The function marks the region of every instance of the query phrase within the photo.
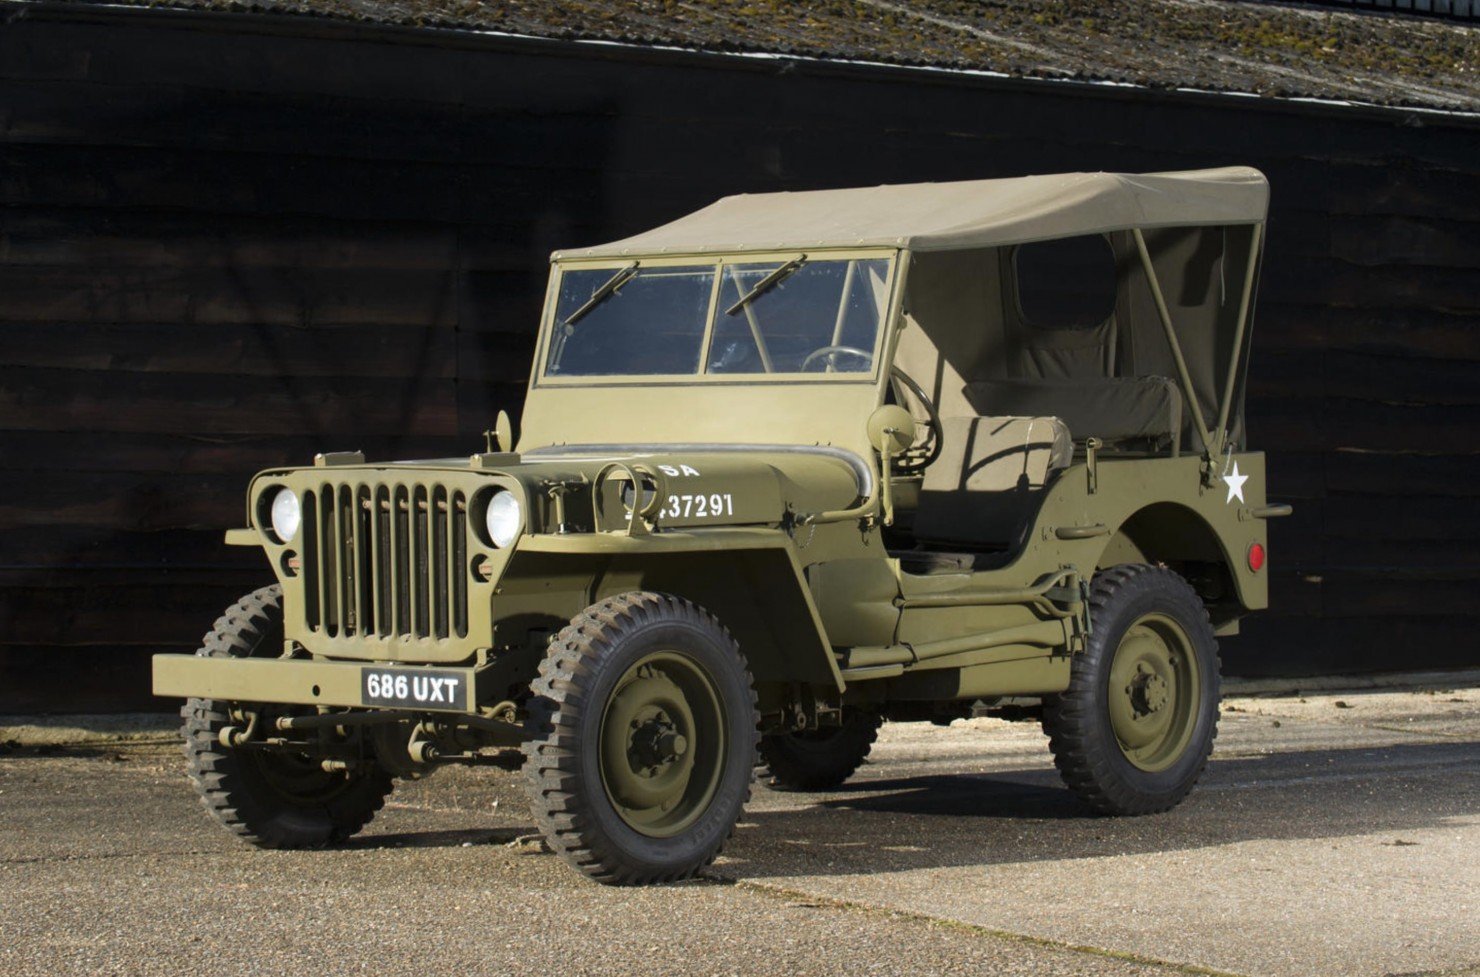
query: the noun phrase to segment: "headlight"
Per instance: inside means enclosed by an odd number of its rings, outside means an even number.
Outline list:
[[[499,489],[489,500],[485,512],[485,522],[490,540],[496,547],[507,547],[516,539],[521,529],[523,521],[521,504],[514,492]]]
[[[278,490],[270,501],[270,520],[272,529],[278,540],[283,543],[289,542],[297,535],[301,522],[301,510],[299,498],[291,489],[284,488]]]

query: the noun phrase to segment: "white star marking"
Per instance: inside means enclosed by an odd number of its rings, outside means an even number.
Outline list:
[[[1227,474],[1221,477],[1228,487],[1227,503],[1231,503],[1236,497],[1239,502],[1244,502],[1243,487],[1249,476],[1239,474],[1238,463],[1234,462],[1231,474]]]

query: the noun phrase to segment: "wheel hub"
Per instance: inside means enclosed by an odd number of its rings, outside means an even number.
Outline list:
[[[1142,662],[1137,668],[1137,673],[1125,690],[1135,711],[1141,717],[1157,712],[1166,706],[1170,693],[1167,681],[1152,671]]]
[[[607,704],[601,730],[601,777],[618,815],[633,829],[654,837],[672,836],[700,817],[715,792],[722,769],[726,742],[722,708],[711,679],[692,660],[677,652],[657,652],[630,668],[617,683]]]
[[[1196,720],[1201,678],[1197,671],[1191,643],[1184,629],[1168,616],[1150,613],[1128,628],[1117,649],[1111,669],[1107,703],[1113,730],[1124,756],[1135,766],[1148,771],[1162,770],[1174,763],[1191,737]]]
[[[642,769],[650,775],[655,775],[661,767],[674,763],[688,752],[688,739],[677,730],[673,721],[662,709],[655,709],[653,716],[645,721],[634,719],[628,749],[628,755],[635,770]]]

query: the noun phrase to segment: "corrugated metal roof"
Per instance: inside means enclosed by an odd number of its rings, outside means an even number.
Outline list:
[[[739,51],[992,71],[1014,76],[1114,82],[1156,88],[1180,88],[1480,111],[1480,28],[1452,21],[1346,12],[1326,8],[1201,0],[1061,0],[1051,4],[1022,0],[654,0],[260,0],[112,0],[117,3],[298,14],[372,23],[489,30],[552,38],[599,40],[715,51]]]

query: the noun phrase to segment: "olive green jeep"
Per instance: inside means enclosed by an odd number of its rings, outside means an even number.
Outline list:
[[[228,608],[197,654],[154,658],[154,692],[181,697],[190,774],[208,810],[245,840],[266,847],[316,846],[343,840],[370,821],[397,779],[449,763],[522,766],[534,815],[550,846],[588,876],[611,883],[646,883],[691,877],[715,858],[746,803],[759,758],[781,788],[827,790],[857,770],[884,719],[948,721],[986,703],[1037,704],[1062,776],[1093,810],[1124,815],[1165,811],[1187,795],[1207,762],[1219,718],[1218,634],[1234,634],[1243,615],[1266,606],[1266,521],[1290,508],[1266,503],[1263,455],[1247,450],[1242,405],[1268,184],[1256,170],[1232,169],[1146,175],[1083,174],[732,197],[648,233],[601,247],[556,253],[519,436],[503,413],[484,451],[462,458],[372,463],[352,451],[257,475],[248,491],[245,528],[229,530],[227,544],[261,548],[277,581]]]

